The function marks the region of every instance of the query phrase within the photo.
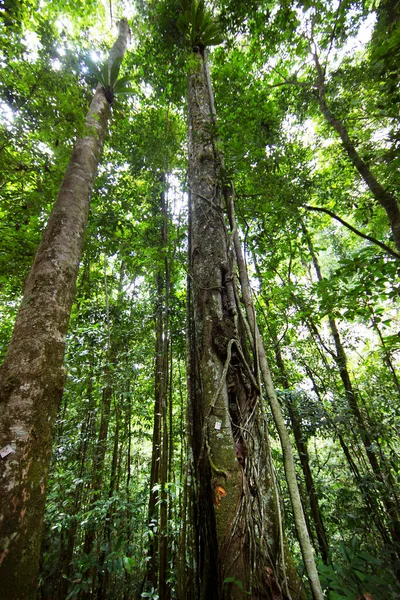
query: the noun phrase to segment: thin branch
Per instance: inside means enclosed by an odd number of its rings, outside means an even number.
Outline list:
[[[358,236],[369,241],[374,244],[378,246],[390,255],[400,260],[400,254],[390,248],[390,247],[373,237],[363,233],[358,230],[328,209],[320,207],[316,207],[307,205],[304,205],[303,208],[313,211],[320,212],[327,214],[339,222]]]

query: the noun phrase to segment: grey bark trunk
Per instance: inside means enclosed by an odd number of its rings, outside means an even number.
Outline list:
[[[324,563],[328,564],[329,546],[325,528],[311,469],[307,444],[303,436],[300,420],[297,409],[290,395],[285,400],[291,421],[292,429],[303,473],[309,501],[311,515],[313,520],[317,537],[319,550]],[[277,365],[280,372],[283,388],[290,392],[290,386],[279,342],[274,334],[272,337]]]
[[[36,254],[34,263],[26,279],[23,298],[5,360],[0,372],[0,450],[7,447],[12,452],[0,459],[0,586],[3,596],[10,600],[27,600],[35,597],[46,488],[52,446],[53,426],[63,391],[65,375],[63,364],[65,342],[88,214],[90,199],[111,108],[102,89],[98,86],[86,118],[85,136],[77,140],[56,202]],[[118,39],[110,52],[110,61],[125,54],[130,29],[126,21],[121,21]]]

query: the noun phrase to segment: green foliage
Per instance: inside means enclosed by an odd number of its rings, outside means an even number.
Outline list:
[[[211,11],[206,8],[204,0],[186,0],[183,4],[183,13],[179,15],[177,23],[179,29],[184,33],[189,44],[192,49],[218,45],[224,41],[220,25],[216,21]]]
[[[338,546],[339,552],[334,562],[325,566],[321,561],[318,566],[322,586],[327,592],[329,600],[353,600],[358,597],[362,598],[366,594],[377,600],[384,600],[397,597],[398,587],[391,573],[387,571],[387,566],[383,559],[379,559],[363,549],[359,540],[354,537],[349,545],[339,542]]]
[[[118,77],[122,61],[122,57],[117,57],[111,64],[107,61],[100,65],[88,58],[86,60],[87,65],[91,73],[102,87],[107,99],[112,103],[114,96],[130,94],[134,94],[135,90],[130,87],[132,82],[128,76]]]
[[[232,583],[236,586],[241,590],[243,594],[251,596],[251,592],[246,591],[244,588],[243,581],[240,580],[233,576],[231,577],[226,577],[223,582],[224,584],[228,584]]]

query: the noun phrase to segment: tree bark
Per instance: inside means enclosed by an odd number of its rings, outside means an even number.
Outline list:
[[[222,205],[221,158],[215,147],[213,136],[215,123],[212,96],[204,53],[200,49],[193,54],[193,68],[189,76],[188,85],[189,173],[190,204],[189,217],[189,306],[188,332],[189,340],[188,360],[189,406],[188,417],[189,439],[193,455],[195,477],[193,482],[195,527],[194,537],[196,548],[196,597],[202,600],[240,600],[249,592],[254,600],[270,597],[288,599],[298,583],[295,576],[287,570],[288,580],[284,578],[278,557],[284,543],[279,520],[272,474],[265,439],[266,432],[258,405],[259,387],[246,343],[244,326],[240,319],[233,274],[233,268]]]
[[[63,364],[65,342],[88,214],[90,198],[111,108],[102,88],[98,86],[86,118],[85,136],[77,140],[56,202],[45,230],[32,267],[26,279],[23,298],[5,360],[0,373],[0,449],[5,448],[12,450],[0,460],[0,586],[3,596],[10,600],[34,599],[35,595],[45,498],[52,443],[53,425],[59,406],[65,379]],[[126,21],[121,21],[119,35],[110,53],[110,61],[123,56],[127,46],[129,28]]]
[[[112,499],[116,490],[117,478],[118,457],[119,439],[120,420],[119,409],[115,405],[115,420],[116,418],[115,428],[110,480],[108,497],[109,503],[109,507],[106,515],[103,533],[103,547],[98,558],[98,577],[97,596],[98,600],[103,600],[107,597],[110,575],[109,571],[105,566],[105,562],[108,554],[112,553],[112,516],[113,506]]]
[[[326,120],[336,131],[340,136],[343,146],[347,153],[352,164],[357,170],[375,198],[387,213],[393,237],[394,242],[398,251],[400,251],[400,211],[397,199],[379,183],[369,167],[361,158],[344,124],[332,114],[326,101],[326,96],[324,74],[316,51],[313,56],[317,74],[317,78],[318,100],[321,111]]]
[[[168,600],[170,593],[169,585],[167,581],[168,553],[168,533],[167,529],[168,511],[168,495],[167,491],[169,458],[168,419],[169,362],[169,306],[170,284],[170,271],[168,257],[164,254],[164,274],[160,275],[161,281],[159,301],[161,337],[161,370],[158,374],[161,393],[160,403],[162,443],[161,448],[160,473],[160,521],[158,534],[160,539],[159,548],[160,553],[159,570],[159,600]],[[161,192],[161,210],[163,219],[161,235],[163,254],[168,242],[168,218],[165,191]],[[165,186],[165,175],[162,182]]]

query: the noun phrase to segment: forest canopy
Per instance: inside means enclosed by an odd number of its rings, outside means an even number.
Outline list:
[[[400,596],[400,328],[399,305],[400,229],[400,80],[400,4],[398,0],[248,0],[78,0],[4,0],[0,5],[0,529],[0,596],[6,600],[126,600],[145,598],[164,600],[323,600],[394,600]]]

